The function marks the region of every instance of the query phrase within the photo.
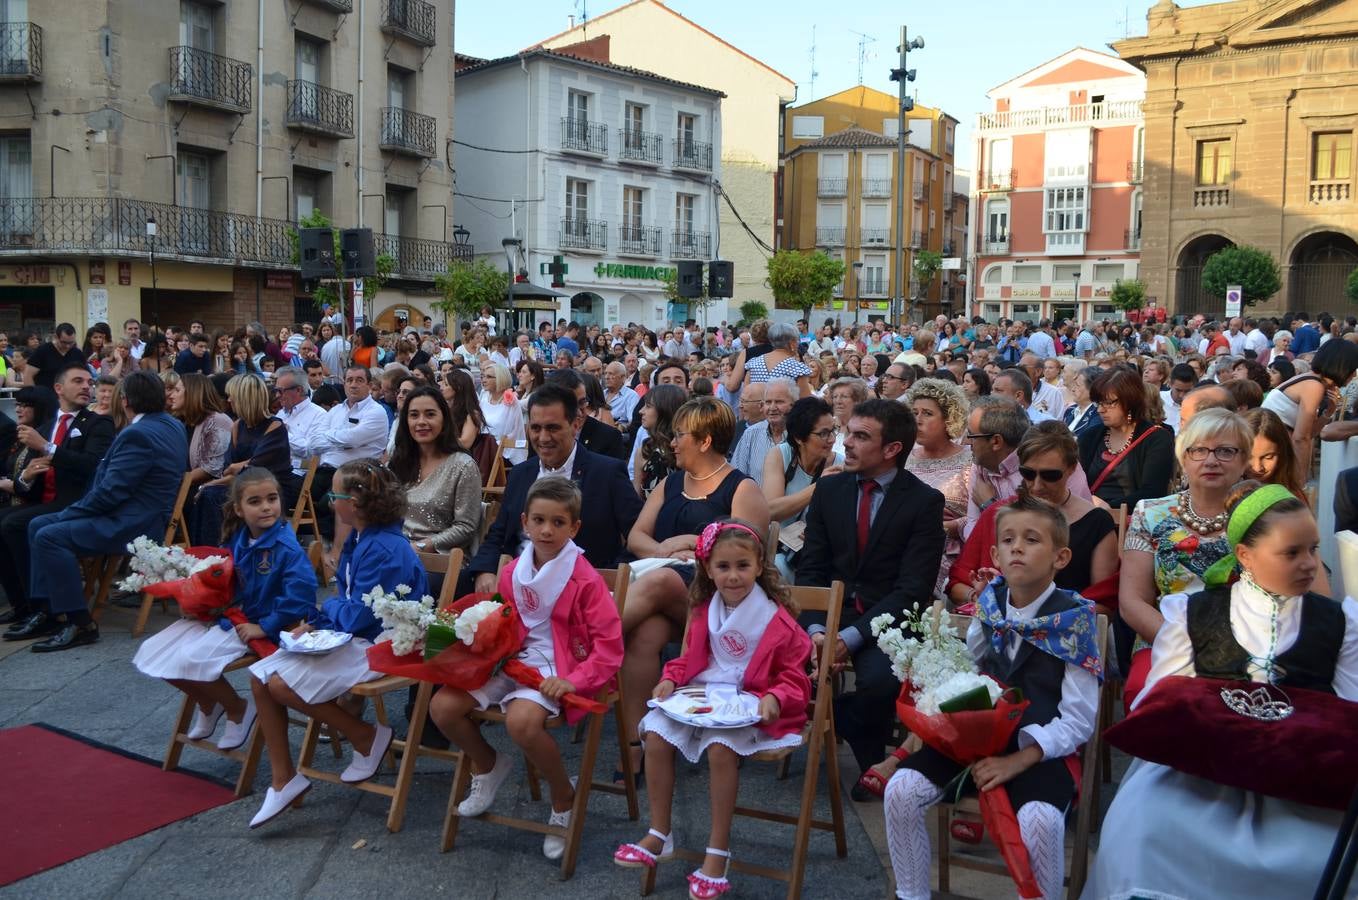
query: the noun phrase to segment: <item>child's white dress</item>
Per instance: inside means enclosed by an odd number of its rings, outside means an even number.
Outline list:
[[[777,613],[777,604],[756,584],[750,594],[733,610],[728,610],[718,593],[708,605],[709,664],[689,684],[724,685],[741,689],[745,671],[769,624]],[[722,744],[743,757],[770,750],[800,746],[801,734],[796,732],[776,738],[769,736],[756,725],[728,728],[701,727],[677,721],[661,710],[652,708],[643,718],[638,727],[639,737],[653,732],[673,746],[690,762],[696,763],[711,744]],[[723,636],[739,632],[745,651],[734,655],[728,651],[728,642],[722,640]]]
[[[281,649],[249,666],[250,674],[267,684],[272,675],[277,675],[306,704],[320,704],[336,699],[357,684],[381,678],[383,674],[369,669],[366,652],[373,642],[355,636],[348,642],[325,654],[300,654]]]
[[[216,681],[228,665],[248,652],[248,647],[240,640],[234,628],[224,629],[216,622],[207,623],[182,617],[158,633],[144,640],[134,656],[133,663],[140,672],[154,678],[204,682]]]

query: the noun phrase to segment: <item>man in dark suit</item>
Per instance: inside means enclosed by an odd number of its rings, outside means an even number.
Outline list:
[[[114,440],[115,428],[111,418],[93,412],[88,407],[93,395],[94,381],[87,367],[78,363],[59,372],[53,385],[59,401],[59,411],[50,431],[41,432],[26,425],[18,429],[17,439],[38,455],[15,482],[15,494],[27,502],[0,511],[0,580],[12,609],[0,615],[0,625],[23,621],[31,615],[26,599],[29,587],[30,549],[28,539],[28,524],[40,516],[60,511],[83,497],[98,465]]]
[[[561,474],[578,484],[586,500],[582,508],[581,527],[575,539],[591,564],[598,568],[613,568],[624,550],[626,536],[643,505],[627,477],[624,463],[591,451],[577,439],[577,401],[573,392],[552,382],[531,393],[528,403],[528,439],[537,455],[511,468],[501,503],[499,514],[467,569],[478,591],[494,591],[500,555],[518,556],[522,547],[521,512],[529,488],[540,476]]]
[[[869,628],[873,618],[888,613],[899,623],[901,614],[930,604],[944,548],[943,495],[903,468],[918,431],[911,409],[899,402],[873,399],[855,406],[845,439],[845,472],[819,480],[807,511],[803,547],[796,559],[797,585],[826,586],[837,579],[845,584],[845,603],[837,636],[825,634],[823,624],[804,616],[818,650],[825,640],[835,640],[837,663],[854,662],[855,690],[836,699],[836,728],[849,744],[862,771],[881,759],[894,723],[894,699],[901,688]]]
[[[573,392],[577,399],[578,412],[577,427],[578,441],[594,453],[626,461],[628,456],[626,444],[620,431],[590,416],[585,384],[576,371],[569,369],[548,371],[545,383],[561,386]]]
[[[6,641],[50,636],[30,648],[35,652],[52,652],[95,642],[100,634],[87,609],[78,561],[81,557],[123,552],[127,543],[142,534],[161,541],[189,460],[185,426],[165,412],[165,386],[156,374],[140,370],[129,375],[123,383],[123,405],[132,422],[119,433],[96,470],[91,486],[85,496],[65,509],[33,520],[29,526],[31,573],[29,604],[35,613],[3,634]]]

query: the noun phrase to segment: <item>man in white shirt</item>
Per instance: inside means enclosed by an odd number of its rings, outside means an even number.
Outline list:
[[[305,474],[305,464],[309,455],[307,449],[312,434],[325,417],[326,411],[309,400],[310,392],[305,372],[300,368],[289,366],[278,370],[275,375],[275,386],[278,396],[280,409],[275,417],[286,424],[287,428],[293,476],[299,480],[288,496],[295,495],[296,490]]]
[[[338,331],[344,323],[344,319],[332,304],[326,303],[322,307],[322,315],[320,321],[321,324],[331,324]]]
[[[130,346],[130,354],[133,359],[140,360],[143,355],[146,345],[141,339],[141,324],[137,318],[129,318],[124,324],[125,336]]]
[[[1225,335],[1230,345],[1230,355],[1237,358],[1241,357],[1246,346],[1247,334],[1241,329],[1242,321],[1240,317],[1233,317],[1229,320],[1227,331]]]
[[[342,373],[350,353],[351,347],[350,342],[337,333],[321,347],[320,357],[328,376],[335,377]]]
[[[1064,411],[1066,403],[1063,391],[1055,385],[1048,383],[1043,377],[1043,368],[1045,359],[1055,357],[1042,357],[1032,351],[1030,337],[1030,349],[1022,354],[1020,366],[1032,384],[1032,402],[1030,406],[1046,418],[1060,418]]]
[[[1049,332],[1050,320],[1040,320],[1038,327],[1028,338],[1027,351],[1036,355],[1039,361],[1057,356],[1054,342]]]
[[[1033,401],[1033,388],[1032,381],[1018,367],[1004,370],[992,380],[992,394],[1014,400],[1025,412],[1033,425],[1054,418],[1046,410],[1037,408]]]
[[[348,461],[380,458],[386,447],[388,420],[385,410],[372,396],[369,371],[364,367],[354,365],[344,369],[344,402],[335,405],[313,429],[306,446],[306,455],[319,455],[320,461],[312,486],[312,494],[321,517],[330,516],[330,505],[326,496],[331,489],[336,469]],[[337,559],[349,529],[336,519],[335,524],[335,540],[329,556],[333,563]]]
[[[1262,364],[1272,345],[1270,340],[1259,327],[1257,322],[1253,319],[1246,319],[1243,324],[1246,331],[1245,348],[1256,352],[1256,360]]]
[[[626,385],[626,367],[622,362],[613,361],[604,369],[605,398],[615,421],[622,431],[626,432],[634,418],[641,398],[634,390]]]
[[[1175,366],[1171,371],[1168,388],[1160,393],[1165,413],[1164,423],[1177,432],[1181,421],[1181,405],[1187,394],[1193,390],[1197,382],[1197,375],[1191,366],[1182,363]]]

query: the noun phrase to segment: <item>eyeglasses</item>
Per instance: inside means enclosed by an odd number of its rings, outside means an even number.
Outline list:
[[[1188,447],[1184,454],[1192,461],[1204,461],[1209,454],[1214,455],[1219,462],[1230,462],[1236,459],[1242,452],[1239,447],[1227,446],[1221,446],[1212,448],[1200,446]]]
[[[825,441],[833,441],[836,433],[833,429],[823,429],[825,430],[813,431],[811,434]]]
[[[1039,477],[1044,481],[1050,483],[1055,483],[1061,480],[1065,474],[1064,470],[1058,469],[1036,469],[1020,466],[1018,471],[1022,479],[1026,482],[1035,482]]]
[[[1100,400],[1095,402],[1096,407],[1101,411],[1112,407],[1120,405],[1120,401],[1117,399],[1110,399],[1108,400]]]
[[[332,503],[337,500],[352,500],[353,496],[352,495],[330,491],[326,493],[327,500]]]
[[[968,432],[963,435],[963,440],[968,441],[972,441],[995,436],[997,433],[972,433]]]
[[[879,377],[883,380],[888,379],[892,379],[898,381],[903,381],[907,380],[904,377],[888,372]]]

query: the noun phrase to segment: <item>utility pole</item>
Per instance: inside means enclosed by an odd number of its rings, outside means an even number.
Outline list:
[[[899,110],[897,152],[896,241],[895,286],[892,294],[891,311],[893,324],[899,325],[899,317],[905,306],[905,287],[908,283],[908,275],[905,270],[906,242],[904,226],[906,171],[907,112],[914,108],[914,101],[908,94],[909,83],[915,80],[916,72],[908,68],[908,52],[912,49],[923,49],[924,39],[917,37],[912,41],[908,40],[907,27],[902,25],[900,30],[899,57],[899,68],[891,70],[891,79],[899,84]]]

